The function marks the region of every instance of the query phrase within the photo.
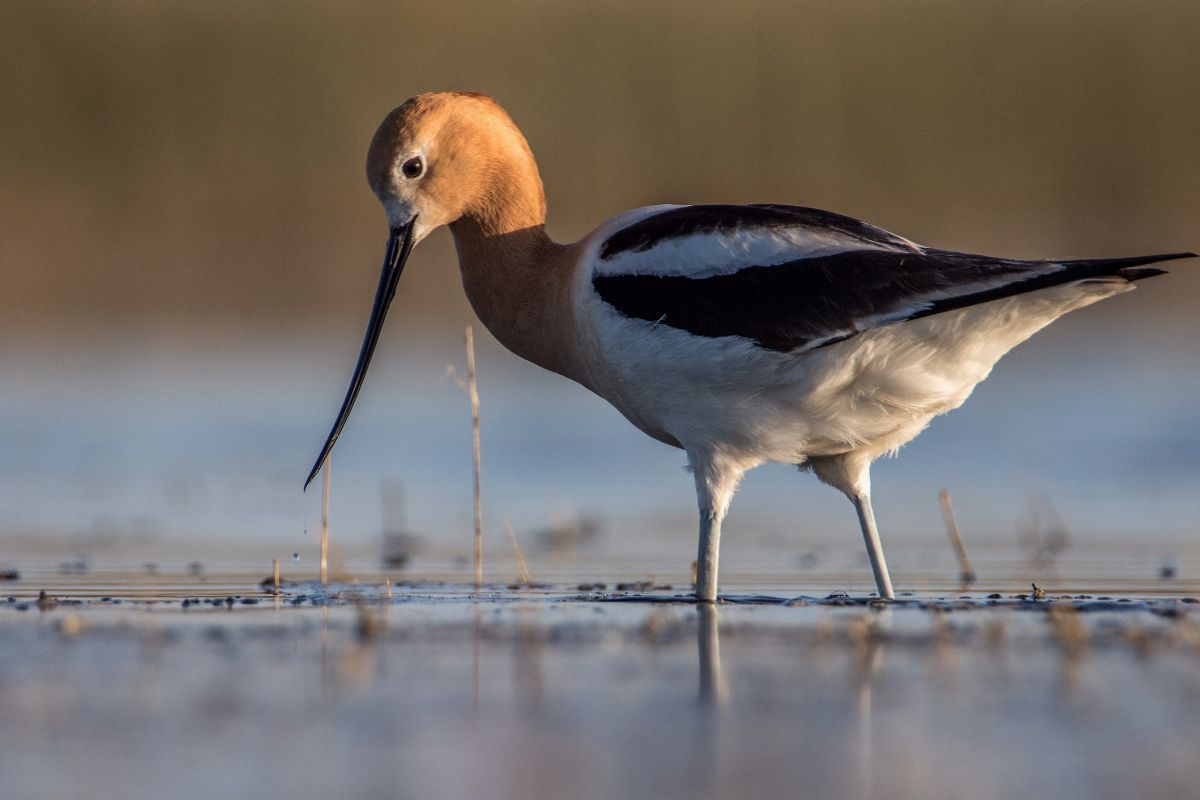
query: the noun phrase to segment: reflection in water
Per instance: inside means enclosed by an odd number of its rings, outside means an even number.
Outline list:
[[[1090,635],[1087,628],[1080,619],[1078,612],[1068,606],[1060,606],[1051,609],[1046,615],[1053,637],[1061,652],[1057,677],[1058,690],[1056,694],[1060,701],[1082,707],[1086,706],[1086,686],[1084,681]]]
[[[149,713],[155,713],[161,705],[166,694],[162,671],[163,652],[166,643],[160,631],[153,629],[141,638],[141,657],[138,670],[138,678],[135,684],[135,696],[140,710]]]
[[[472,709],[477,714],[479,710],[480,700],[480,669],[483,611],[477,604],[474,612],[473,633],[472,637],[473,657],[472,702]]]
[[[874,758],[872,720],[872,697],[873,683],[882,663],[885,636],[892,623],[892,609],[884,608],[864,619],[863,636],[859,637],[859,644],[855,675],[857,686],[856,698],[858,754],[858,766],[856,773],[859,783],[857,794],[862,797],[876,796],[873,792]]]
[[[546,633],[540,610],[537,606],[519,610],[521,621],[517,627],[514,648],[513,678],[518,707],[523,713],[535,717],[542,713],[545,699],[545,682],[544,665]]]
[[[721,667],[719,636],[719,612],[715,604],[697,603],[697,642],[699,689],[697,704],[698,713],[692,731],[690,754],[690,768],[687,773],[694,794],[704,796],[713,794],[713,787],[717,785],[719,759],[718,736],[722,713],[728,706],[728,690]]]
[[[329,607],[326,605],[321,607],[321,635],[320,658],[320,674],[323,700],[328,700],[331,692],[330,681],[332,674],[329,649]]]
[[[700,602],[697,606],[698,614],[698,647],[700,688],[699,699],[702,707],[721,708],[727,704],[728,696],[728,688],[721,669],[719,633],[719,613],[715,604]]]
[[[349,631],[330,625],[331,605],[323,605],[320,609],[319,675],[322,701],[326,703],[335,701],[338,692],[353,689],[363,689],[386,680],[389,668],[384,645],[388,624],[388,607],[384,606],[382,611],[377,611],[360,602],[355,609],[353,628]]]

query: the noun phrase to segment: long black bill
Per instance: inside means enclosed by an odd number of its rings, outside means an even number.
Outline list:
[[[386,313],[394,297],[398,281],[413,246],[415,218],[408,223],[391,229],[387,250],[371,314],[355,370],[339,412],[322,450],[304,484],[305,490],[324,465],[349,416],[363,383],[381,332]]]

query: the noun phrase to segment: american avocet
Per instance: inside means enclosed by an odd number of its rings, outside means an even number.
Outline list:
[[[365,376],[402,269],[412,248],[433,230],[447,224],[455,239],[465,292],[476,313],[497,339],[520,357],[574,380],[609,401],[643,433],[685,451],[695,480],[700,514],[696,597],[704,602],[716,599],[720,528],[732,496],[745,471],[766,462],[797,463],[846,495],[856,508],[880,597],[894,596],[870,501],[870,464],[914,438],[936,416],[959,406],[1003,354],[1060,315],[1133,288],[1133,281],[1163,273],[1142,265],[1193,255],[1186,253],[1102,260],[1020,261],[930,249],[863,222],[825,211],[782,205],[666,205],[635,209],[606,222],[573,245],[555,244],[545,232],[546,205],[539,173],[527,142],[509,116],[487,95],[437,92],[412,98],[386,116],[369,146],[367,180],[385,208],[392,234],[361,352],[341,410],[305,486],[320,469],[344,426]]]

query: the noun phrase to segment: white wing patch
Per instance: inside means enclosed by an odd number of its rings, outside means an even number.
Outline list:
[[[694,233],[662,240],[645,249],[629,249],[596,261],[593,268],[597,276],[621,275],[674,276],[701,279],[735,273],[748,267],[773,266],[802,259],[820,257],[853,250],[872,250],[898,252],[921,252],[919,246],[901,237],[879,230],[881,240],[869,240],[834,228],[800,224],[763,226],[750,222],[734,229]],[[658,213],[685,207],[681,206],[663,206],[638,210],[646,212],[622,220],[627,225],[642,221]],[[894,243],[883,240],[883,236],[893,239]]]

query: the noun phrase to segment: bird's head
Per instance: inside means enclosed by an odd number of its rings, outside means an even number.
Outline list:
[[[525,138],[503,109],[485,94],[446,92],[414,96],[388,114],[373,136],[367,159],[367,180],[386,211],[390,230],[386,255],[365,337],[347,394],[324,446],[305,483],[306,489],[326,460],[349,415],[366,374],[401,273],[412,248],[436,228],[465,221],[475,235],[501,236],[545,219],[545,203],[540,180]]]
[[[531,192],[513,192],[509,184],[529,177],[512,169],[513,165],[533,164],[527,142],[505,111],[489,96],[472,93],[435,93],[414,96],[386,116],[373,137],[367,157],[368,182],[384,207],[393,231],[412,225],[414,244],[437,228],[470,217],[486,227],[498,217],[512,214],[512,202],[529,196],[544,207],[539,179],[532,173],[536,185]],[[502,230],[488,230],[487,233],[508,233]]]

